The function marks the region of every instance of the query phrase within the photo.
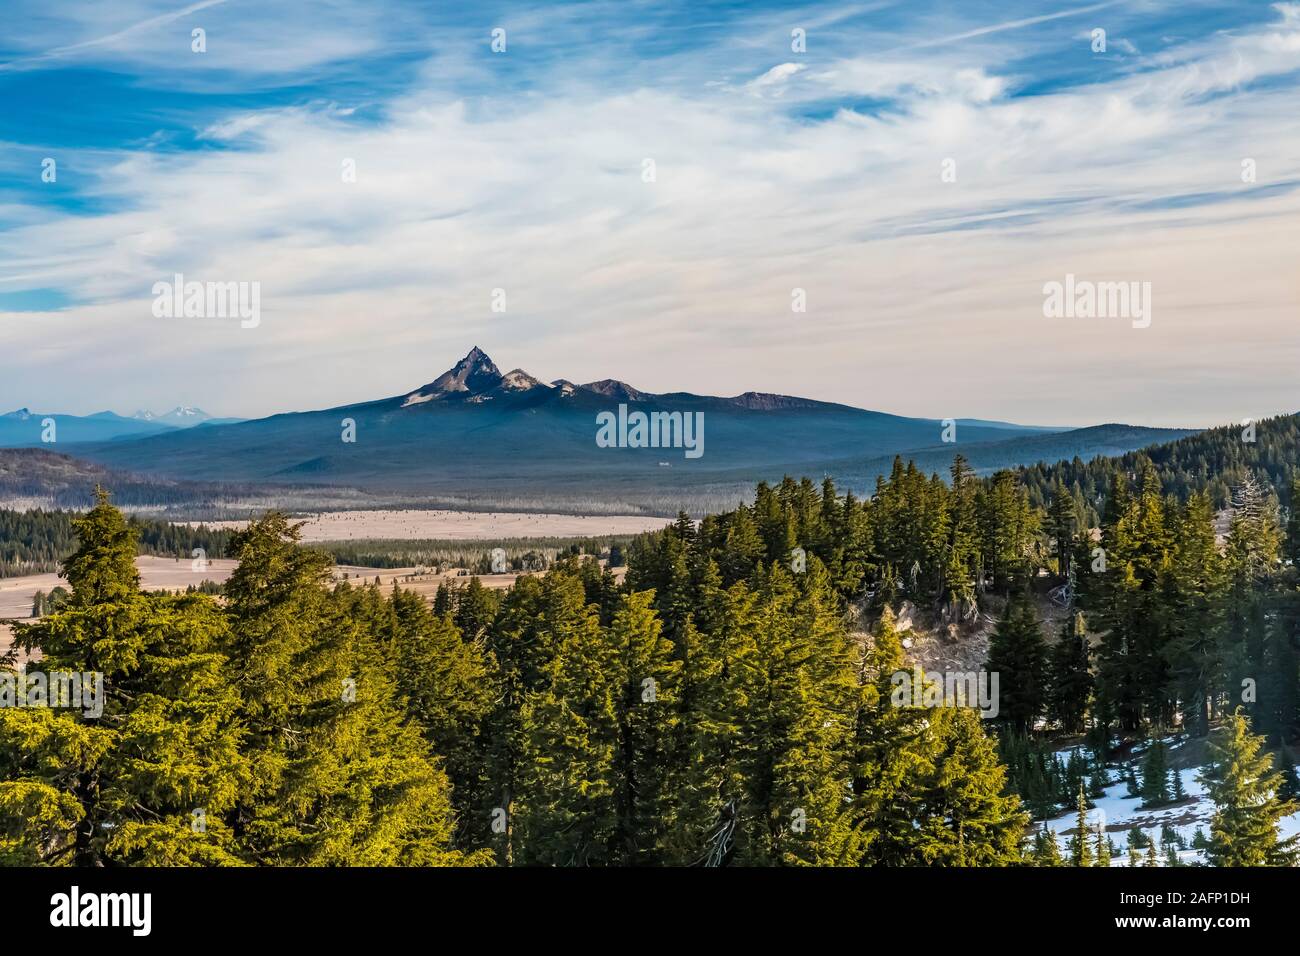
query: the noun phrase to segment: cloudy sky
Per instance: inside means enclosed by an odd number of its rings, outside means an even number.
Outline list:
[[[621,378],[647,391],[782,392],[916,416],[1000,418],[1036,424],[1213,424],[1300,410],[1300,3],[1148,2],[649,3],[487,4],[447,13],[424,3],[257,3],[246,0],[49,4],[41,0],[0,0],[0,407],[79,413],[196,404],[215,414],[250,416],[386,397],[426,383],[478,344],[505,370],[519,366],[544,379]],[[261,283],[261,321],[154,317],[152,286],[179,272],[189,280]],[[1065,279],[1151,282],[1151,326],[1119,318],[1045,318],[1043,285]],[[493,289],[505,289],[506,312],[492,311]],[[806,312],[792,311],[793,289],[805,290]],[[206,52],[194,52],[193,30],[204,30]],[[493,30],[504,29],[505,51],[492,50]]]

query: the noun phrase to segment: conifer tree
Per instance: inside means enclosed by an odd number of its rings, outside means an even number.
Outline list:
[[[740,828],[739,812],[745,793],[739,742],[744,707],[756,684],[755,597],[742,581],[726,589],[713,588],[700,608],[700,628],[691,623],[676,650],[682,659],[678,756],[675,762],[681,776],[675,829],[670,834],[669,861],[679,865],[725,866],[734,860],[749,834]]]
[[[1125,777],[1125,781],[1127,789],[1127,796],[1131,798],[1142,797],[1142,792],[1134,767],[1130,764],[1127,769]]]
[[[520,743],[517,803],[511,816],[517,832],[516,861],[536,865],[581,866],[608,863],[618,836],[615,762],[618,739],[618,698],[625,688],[619,683],[616,651],[601,630],[595,609],[586,605],[583,583],[574,575],[553,572],[543,579],[535,637],[542,655],[536,689],[525,691],[519,713]]]
[[[464,639],[468,641],[478,641],[490,630],[498,610],[499,600],[491,589],[484,587],[477,576],[471,578],[467,586],[458,591],[454,621]]]
[[[923,861],[956,866],[1009,866],[1021,862],[1021,847],[1029,820],[1017,797],[1006,794],[1006,771],[998,761],[996,744],[984,730],[982,718],[974,708],[941,708],[931,712],[931,727],[937,738],[937,754],[931,760],[932,773],[921,780],[926,787],[921,833]]]
[[[396,689],[404,703],[406,713],[419,725],[433,752],[441,757],[451,783],[459,830],[458,846],[472,848],[486,847],[490,842],[489,823],[491,811],[497,802],[488,777],[487,754],[482,740],[498,689],[484,641],[466,642],[449,615],[437,615],[417,593],[395,587],[385,606],[374,609],[374,629],[384,643],[386,653],[395,663]],[[364,598],[358,597],[351,615],[359,618]],[[367,598],[377,596],[372,589],[367,589]]]
[[[751,669],[746,677],[754,691],[748,707],[739,714],[736,756],[747,784],[737,812],[743,839],[737,842],[737,862],[753,865],[840,865],[855,861],[862,850],[848,800],[848,742],[852,729],[855,683],[841,624],[829,588],[829,578],[819,561],[811,561],[798,591],[790,573],[777,562],[756,572],[755,643]]]
[[[1127,837],[1128,857],[1130,866],[1139,866],[1144,865],[1144,857],[1143,850],[1151,842],[1142,829],[1134,825],[1128,830]]]
[[[1054,867],[1063,865],[1062,859],[1054,833],[1047,828],[1045,823],[1042,828],[1036,832],[1031,856],[1034,866]]]
[[[1078,791],[1076,822],[1075,832],[1070,841],[1070,855],[1071,865],[1078,867],[1087,867],[1093,865],[1093,855],[1090,843],[1090,828],[1087,817],[1088,805],[1084,790],[1081,785]]]
[[[1145,806],[1159,806],[1170,802],[1169,775],[1166,751],[1163,742],[1159,740],[1152,740],[1143,763],[1141,794]]]
[[[1068,578],[1071,570],[1070,561],[1075,532],[1079,525],[1077,502],[1069,490],[1065,488],[1058,477],[1052,487],[1050,505],[1044,526],[1044,530],[1052,543],[1057,561],[1057,573],[1063,578]]]
[[[1263,738],[1251,733],[1246,717],[1239,709],[1228,719],[1211,744],[1211,762],[1202,778],[1207,794],[1216,807],[1211,824],[1209,862],[1216,866],[1265,866],[1294,865],[1297,855],[1296,838],[1279,839],[1279,820],[1297,810],[1296,804],[1282,799],[1277,794],[1282,782],[1281,774],[1273,769],[1271,756],[1263,750]]]
[[[251,862],[286,865],[444,865],[468,861],[451,846],[455,823],[448,778],[432,757],[417,725],[407,722],[392,676],[397,668],[387,647],[351,612],[354,598],[345,584],[337,595],[328,589],[330,556],[298,546],[299,528],[273,512],[231,538],[230,548],[240,564],[225,585],[230,637],[227,654],[242,696],[241,712],[255,784],[240,794],[231,819],[242,852]]]
[[[1117,717],[1123,730],[1134,732],[1147,720],[1168,723],[1174,710],[1168,698],[1169,666],[1165,654],[1169,616],[1163,612],[1160,583],[1170,563],[1171,538],[1158,474],[1147,458],[1139,461],[1138,493],[1134,496],[1123,474],[1115,474],[1102,523],[1102,557],[1106,570],[1089,574],[1085,607],[1091,626],[1104,633],[1098,653],[1098,702],[1102,710]]]
[[[1030,730],[1038,716],[1043,712],[1046,650],[1037,618],[1027,589],[1020,589],[1012,598],[990,641],[987,667],[990,672],[999,673],[999,719],[1004,719],[1022,733]]]
[[[665,636],[652,607],[653,591],[622,596],[607,635],[617,655],[616,672],[620,688],[614,704],[617,723],[617,739],[612,772],[617,818],[610,859],[625,865],[663,863],[669,833],[676,825],[676,786],[680,783],[673,764],[677,722],[676,699],[682,662],[674,658],[673,645]]]
[[[1096,829],[1096,845],[1095,850],[1096,866],[1104,868],[1110,868],[1113,848],[1102,823],[1098,822]]]
[[[1222,652],[1228,687],[1239,693],[1244,679],[1256,680],[1267,673],[1266,651],[1275,598],[1273,591],[1276,581],[1281,535],[1274,503],[1252,475],[1247,474],[1234,490],[1231,505],[1232,516],[1224,550],[1224,559],[1228,581],[1225,599],[1225,618],[1222,636]],[[1244,705],[1248,715],[1263,731],[1276,733],[1273,715],[1263,701],[1247,700]],[[1262,683],[1265,690],[1274,690],[1274,695],[1265,699],[1277,704],[1279,687],[1270,687],[1274,680],[1270,674]],[[1289,687],[1292,680],[1281,682]]]
[[[239,696],[231,683],[224,648],[225,624],[218,606],[206,595],[141,594],[135,566],[137,531],[100,491],[94,508],[73,522],[80,544],[62,567],[71,589],[67,601],[41,621],[16,626],[15,646],[43,653],[39,670],[50,682],[39,698],[30,689],[24,707],[0,706],[0,862],[24,864],[119,865],[227,865],[239,863],[239,847],[229,816],[239,794],[251,784],[252,774],[243,753],[244,738],[238,718]],[[80,699],[68,694],[59,674],[84,677]]]
[[[921,776],[924,795],[918,833],[921,861],[927,864],[966,866],[1004,866],[1018,863],[1028,819],[1016,797],[1005,795],[1005,771],[998,761],[994,743],[984,732],[978,712],[971,707],[943,707],[932,710],[930,727],[937,745],[928,762],[930,772]]]
[[[1099,799],[1104,797],[1106,788],[1110,784],[1104,766],[1091,775],[1088,780],[1088,796],[1092,799]]]
[[[1076,611],[1069,619],[1049,655],[1047,670],[1048,691],[1047,696],[1047,712],[1050,719],[1059,724],[1065,733],[1078,733],[1083,730],[1093,683],[1090,667],[1090,653],[1087,634],[1082,614]]]
[[[1214,506],[1205,494],[1192,494],[1175,519],[1173,554],[1162,585],[1163,615],[1169,625],[1168,641],[1164,651],[1173,681],[1190,729],[1200,737],[1208,733],[1215,699],[1222,691],[1226,677],[1221,635],[1222,593],[1224,582],[1223,560],[1217,544]]]
[[[858,694],[853,743],[854,749],[853,788],[858,828],[866,840],[863,861],[866,865],[903,865],[915,862],[914,845],[915,822],[920,812],[919,794],[908,784],[919,773],[931,770],[934,755],[927,729],[926,712],[909,701],[895,701],[893,675],[904,672],[905,656],[892,611],[886,605],[873,632],[870,645],[861,648],[857,664]]]
[[[1178,802],[1185,800],[1187,796],[1182,779],[1182,774],[1180,770],[1175,769],[1171,771],[1172,777],[1172,784],[1171,801]]]

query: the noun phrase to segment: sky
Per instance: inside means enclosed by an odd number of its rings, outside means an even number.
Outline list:
[[[391,397],[430,381],[478,344],[502,367],[579,382],[616,377],[648,392],[778,392],[915,416],[992,418],[1054,426],[1109,422],[1198,427],[1300,410],[1300,2],[1098,2],[645,3],[629,0],[537,4],[305,3],[0,0],[0,408],[82,414],[197,405],[215,415],[248,417]],[[157,315],[154,286],[179,274],[187,281],[259,284],[259,319]],[[1151,284],[1148,316],[1045,316],[1046,286],[1078,281]]]

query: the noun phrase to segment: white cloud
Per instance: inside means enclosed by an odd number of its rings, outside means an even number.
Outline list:
[[[60,313],[0,315],[0,351],[25,357],[0,385],[7,404],[85,411],[194,402],[216,413],[248,415],[401,394],[432,378],[474,344],[545,379],[622,377],[647,390],[780,391],[915,414],[992,416],[1056,424],[1108,420],[1191,425],[1289,410],[1296,354],[1295,191],[1252,199],[1271,183],[1300,179],[1300,137],[1290,88],[1243,89],[1250,81],[1296,69],[1300,21],[1288,14],[1259,31],[1169,51],[1142,73],[1100,72],[1097,85],[1033,97],[1009,97],[1016,81],[957,46],[889,60],[865,57],[778,65],[750,82],[768,95],[754,98],[731,86],[615,89],[584,88],[576,63],[563,89],[471,97],[453,95],[433,64],[424,82],[365,124],[335,105],[230,114],[203,132],[240,148],[179,154],[125,151],[100,160],[95,197],[120,211],[91,216],[46,211],[0,237],[0,289],[58,287],[92,302]],[[1152,281],[1157,310],[1152,329],[1043,320],[1041,284],[1066,274]],[[179,272],[196,279],[262,281],[263,323],[253,331],[215,321],[155,320],[149,311],[151,283]],[[879,115],[846,111],[812,122],[787,109],[793,102],[867,96],[892,101]],[[1247,187],[1238,178],[1242,156],[1258,160],[1260,182]],[[809,313],[790,314],[790,289],[807,289]],[[1229,196],[1220,203],[1153,201],[1209,193]],[[507,314],[489,311],[491,289],[507,289]],[[356,160],[357,183],[342,182],[342,160]],[[957,182],[940,181],[943,159],[956,161]],[[655,159],[656,182],[642,182],[643,159]]]
[[[42,0],[6,0],[6,22],[24,27],[6,32],[6,45],[19,53],[0,62],[0,73],[62,67],[101,67],[167,78],[168,85],[183,88],[219,87],[235,70],[249,77],[291,74],[379,50],[387,39],[396,38],[411,21],[396,4],[381,0],[363,5],[331,4],[231,4],[224,0],[201,0],[184,6],[170,0],[116,0],[112,3],[50,5]],[[207,35],[207,52],[198,55],[191,50],[191,30],[202,27]]]
[[[746,84],[746,89],[755,95],[769,95],[780,96],[784,91],[786,85],[791,78],[806,68],[804,64],[786,62],[773,67],[760,76]]]

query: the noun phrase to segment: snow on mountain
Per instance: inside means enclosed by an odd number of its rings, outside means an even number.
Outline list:
[[[212,419],[210,415],[197,407],[185,406],[177,406],[169,411],[162,413],[155,413],[147,409],[137,410],[131,417],[136,420],[177,427],[190,427]]]

